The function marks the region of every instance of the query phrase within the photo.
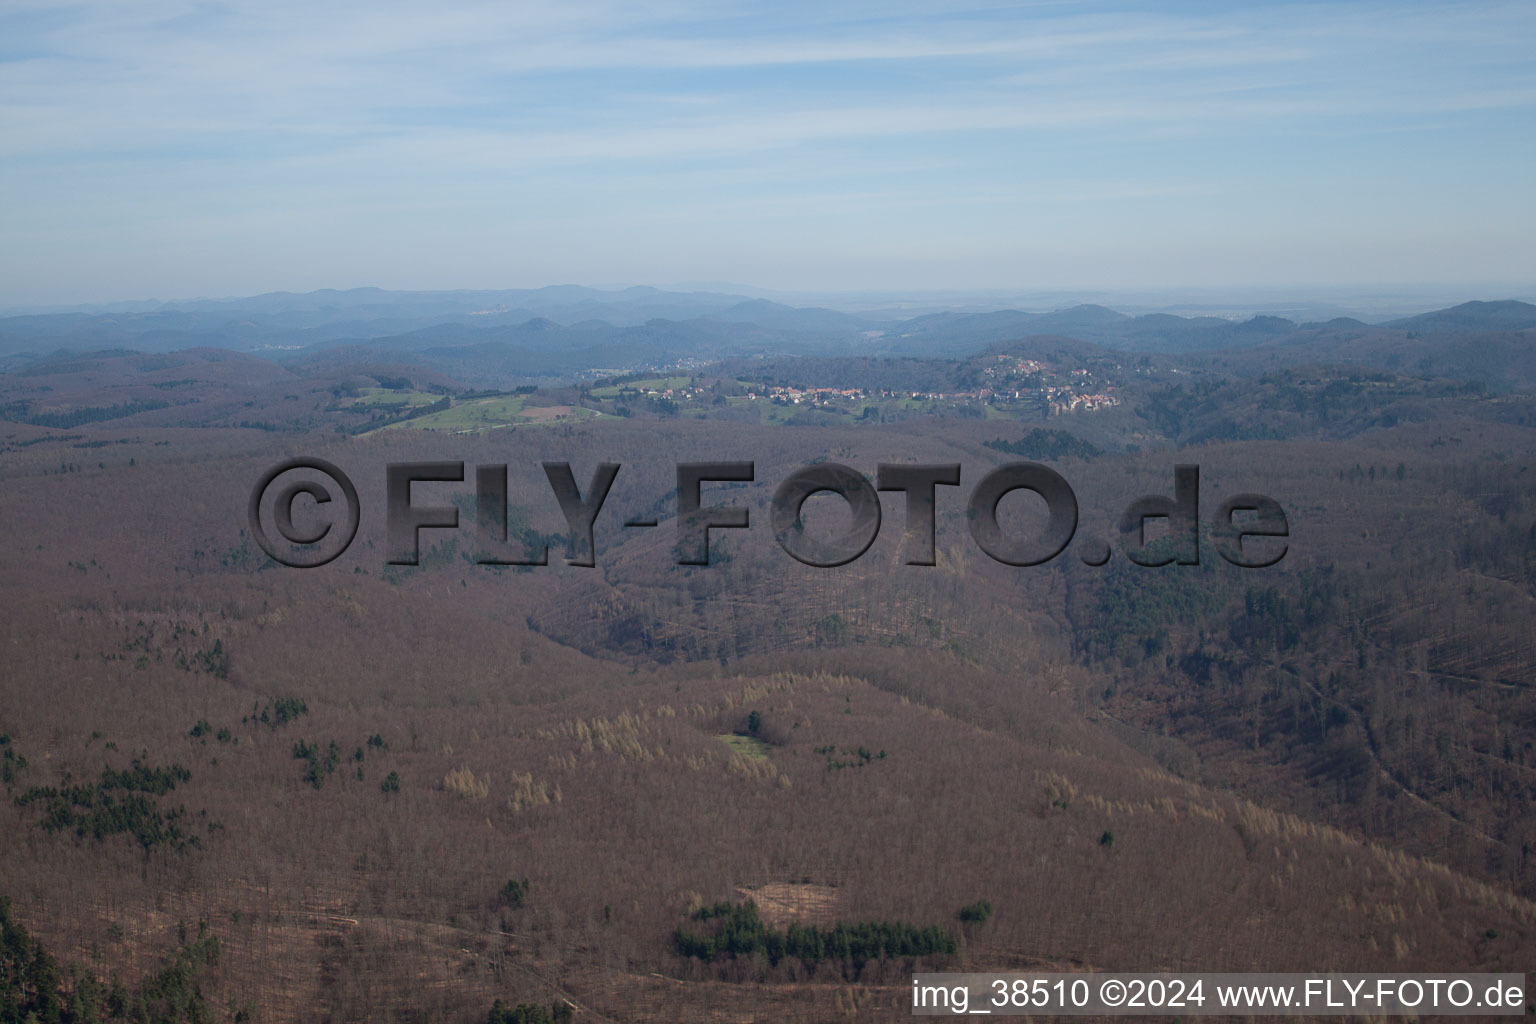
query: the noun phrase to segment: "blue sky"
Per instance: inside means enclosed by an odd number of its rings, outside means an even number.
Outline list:
[[[1536,5],[1528,3],[1032,3],[964,9],[955,4],[737,5],[566,3],[42,3],[0,1],[0,305],[23,305],[359,286],[430,288],[729,281],[794,290],[881,288],[1141,288],[1433,283],[1507,291],[1536,283]]]

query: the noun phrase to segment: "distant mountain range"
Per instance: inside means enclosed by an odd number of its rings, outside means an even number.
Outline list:
[[[1517,301],[1475,302],[1375,325],[1344,317],[1316,324],[1263,315],[1241,320],[1156,313],[1132,316],[1092,303],[1044,313],[1013,310],[930,313],[900,320],[870,318],[819,307],[795,307],[756,297],[716,292],[677,292],[640,286],[609,292],[575,285],[532,290],[401,292],[370,288],[170,303],[139,303],[105,309],[0,318],[0,358],[9,369],[56,353],[118,349],[158,352],[207,347],[254,353],[293,366],[326,366],[382,360],[413,364],[469,382],[570,376],[598,369],[618,371],[693,360],[703,362],[743,358],[908,356],[962,358],[999,344],[1044,336],[1073,338],[1120,351],[1151,354],[1240,353],[1280,346],[1293,350],[1286,358],[1329,358],[1453,375],[1467,362],[1494,387],[1514,386],[1531,376],[1524,353],[1531,339],[1517,336],[1536,327],[1536,305]],[[1468,337],[1497,334],[1504,340],[1468,347]],[[1440,339],[1437,347],[1417,344],[1424,335]]]

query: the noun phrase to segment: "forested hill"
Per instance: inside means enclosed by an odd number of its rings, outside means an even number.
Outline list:
[[[1477,374],[1495,389],[1533,380],[1527,332],[1536,327],[1536,306],[1518,301],[1475,302],[1374,326],[1347,317],[1309,324],[1267,314],[1240,319],[1155,313],[1129,316],[1096,304],[1043,313],[1008,310],[929,313],[913,317],[871,316],[813,307],[800,308],[740,295],[631,289],[614,292],[564,287],[512,292],[388,292],[370,289],[44,313],[0,318],[0,360],[14,369],[55,353],[118,349],[159,353],[206,346],[252,353],[297,368],[376,361],[404,362],[467,381],[483,382],[510,377],[575,377],[597,368],[623,370],[732,358],[837,357],[964,358],[1019,339],[1059,337],[1127,353],[1184,355],[1219,352],[1289,364],[1340,349],[1346,362],[1467,379]]]

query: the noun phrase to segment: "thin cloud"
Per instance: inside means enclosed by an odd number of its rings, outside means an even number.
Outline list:
[[[9,3],[0,18],[0,177],[11,225],[26,224],[28,256],[0,255],[0,271],[68,275],[81,248],[161,244],[167,267],[176,265],[179,242],[218,222],[240,260],[279,260],[262,224],[280,222],[330,251],[349,252],[346,238],[319,238],[320,225],[347,226],[317,211],[390,225],[397,211],[489,211],[503,232],[533,225],[552,238],[562,218],[596,207],[615,238],[653,233],[659,209],[681,222],[734,216],[784,220],[783,234],[822,245],[828,212],[846,206],[869,218],[858,239],[872,260],[903,237],[905,219],[985,233],[1023,209],[1113,202],[1125,230],[1165,231],[1174,206],[1190,232],[1219,233],[1240,220],[1253,247],[1274,239],[1305,210],[1310,231],[1371,238],[1402,212],[1488,240],[1442,258],[1530,265],[1494,231],[1533,230],[1529,189],[1516,187],[1536,121],[1536,8],[1519,4],[1253,3],[1207,13],[1171,6],[1045,3],[961,11],[941,2],[847,6],[458,2],[431,8],[403,2],[84,3]],[[403,251],[442,242],[420,225],[398,229]],[[601,258],[644,267],[649,256],[608,245]],[[1511,225],[1481,219],[1492,209],[1514,211]],[[1392,195],[1390,209],[1348,197]],[[572,257],[595,240],[560,242]],[[1063,235],[1037,244],[1086,245]]]

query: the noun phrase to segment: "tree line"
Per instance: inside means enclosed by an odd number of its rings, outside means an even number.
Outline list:
[[[672,936],[679,955],[709,962],[763,954],[772,966],[790,956],[811,967],[828,960],[848,964],[858,971],[868,960],[956,955],[959,943],[952,933],[938,925],[919,927],[902,922],[872,921],[853,924],[839,923],[828,929],[793,922],[785,929],[776,929],[762,920],[753,899],[738,903],[724,901],[695,910],[692,919],[699,922],[714,921],[718,923],[711,934],[681,925]]]

